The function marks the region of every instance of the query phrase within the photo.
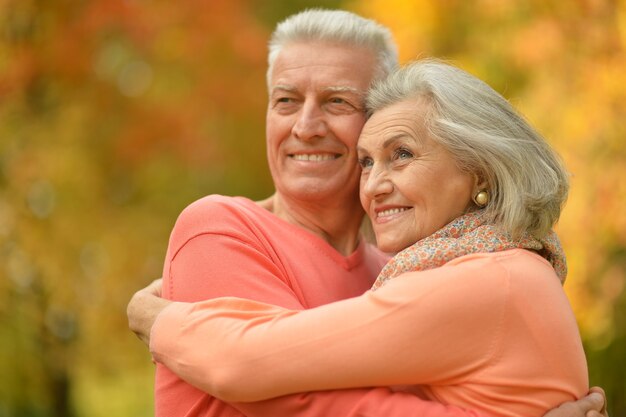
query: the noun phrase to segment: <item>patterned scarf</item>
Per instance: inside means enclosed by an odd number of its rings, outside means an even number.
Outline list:
[[[497,252],[517,248],[533,250],[550,262],[562,283],[564,282],[567,272],[565,257],[557,235],[552,231],[543,239],[538,240],[527,234],[514,241],[509,234],[502,231],[494,225],[487,223],[484,210],[478,210],[461,216],[433,234],[415,243],[397,254],[386,264],[373,285],[372,290],[376,290],[390,280],[405,272],[426,270],[438,267],[456,258],[473,253],[480,253]]]

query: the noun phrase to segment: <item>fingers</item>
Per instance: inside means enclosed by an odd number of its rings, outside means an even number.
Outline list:
[[[596,399],[599,394],[602,398],[600,408],[592,407],[599,412],[597,416],[585,416],[588,417],[608,417],[607,407],[606,400],[606,393],[601,387],[595,386],[589,389],[590,396],[596,397]]]
[[[127,310],[128,326],[139,338],[143,343],[149,346],[150,336],[151,329],[158,315],[170,302],[161,297],[162,279],[157,279],[144,288],[136,292],[131,298],[127,306]]]
[[[580,400],[576,402],[567,402],[562,404],[556,408],[551,410],[546,413],[543,417],[582,417],[580,416],[591,417],[585,415],[585,410],[589,409],[589,407],[586,407],[579,402],[584,400]]]
[[[601,412],[604,406],[605,402],[604,395],[598,392],[594,391],[590,391],[590,393],[581,401],[585,401],[589,408],[593,409],[593,410]]]
[[[592,391],[586,396],[580,399],[581,400],[567,402],[552,410],[545,414],[544,417],[574,417],[578,416],[593,417],[609,417],[602,413],[603,408],[605,401],[604,396],[596,390],[597,391]]]
[[[598,386],[595,386],[590,388],[589,393],[591,393],[595,392],[600,393],[605,399],[606,397],[605,391],[602,388]]]
[[[162,278],[160,278],[155,280],[147,286],[144,290],[155,296],[161,297],[162,285]]]

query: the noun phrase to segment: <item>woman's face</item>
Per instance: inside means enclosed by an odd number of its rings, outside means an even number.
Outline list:
[[[360,184],[361,203],[371,220],[379,248],[386,252],[397,252],[430,235],[464,213],[471,204],[471,196],[475,186],[474,175],[461,171],[448,151],[429,137],[423,121],[428,104],[422,99],[410,99],[390,106],[375,113],[366,123],[360,136],[357,149],[362,170]]]

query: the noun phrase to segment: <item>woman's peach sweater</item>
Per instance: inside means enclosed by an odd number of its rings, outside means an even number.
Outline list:
[[[160,314],[152,332],[151,350],[156,359],[193,384],[227,401],[254,401],[304,391],[387,385],[435,401],[477,411],[486,415],[538,417],[560,403],[582,397],[588,390],[586,361],[575,319],[563,289],[550,264],[538,255],[522,248],[497,253],[466,255],[433,270],[407,273],[396,278],[380,289],[354,298],[303,311],[296,311],[240,298],[222,298],[194,304],[173,303]]]

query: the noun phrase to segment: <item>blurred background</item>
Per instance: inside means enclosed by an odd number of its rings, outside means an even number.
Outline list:
[[[125,307],[133,292],[160,275],[169,233],[179,212],[194,199],[213,193],[263,198],[273,192],[264,152],[266,42],[275,24],[292,13],[314,6],[348,9],[390,26],[405,62],[417,56],[434,56],[448,59],[488,82],[517,106],[560,152],[572,174],[571,194],[558,228],[569,259],[570,272],[565,288],[573,304],[585,343],[592,384],[606,388],[611,416],[626,416],[626,209],[626,66],[626,3],[620,0],[456,0],[286,1],[236,0],[73,0],[0,0],[0,370],[0,416],[66,417],[153,416],[153,367],[146,349],[127,328]]]

